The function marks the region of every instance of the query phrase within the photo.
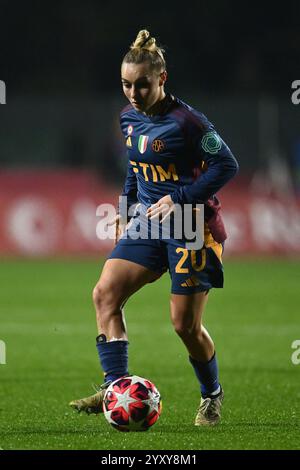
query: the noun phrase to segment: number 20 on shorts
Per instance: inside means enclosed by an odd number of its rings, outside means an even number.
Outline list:
[[[193,269],[197,272],[201,271],[204,269],[206,262],[206,249],[204,248],[200,250],[201,256],[201,265],[197,264],[196,254],[196,250],[190,250],[190,251],[185,248],[183,248],[179,247],[175,249],[177,254],[181,254],[181,257],[178,262],[175,269],[175,272],[180,274],[189,273],[189,268],[187,267],[183,267],[183,266],[190,254],[191,258],[191,264]]]

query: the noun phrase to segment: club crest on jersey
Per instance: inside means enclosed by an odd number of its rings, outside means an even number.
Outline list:
[[[129,125],[127,129],[127,134],[130,136],[133,132],[133,126],[131,125]]]
[[[159,152],[163,150],[165,146],[164,142],[163,141],[159,139],[155,139],[152,143],[152,150],[156,152]]]
[[[128,147],[132,147],[131,137],[129,135],[126,141],[126,146]]]
[[[141,154],[145,153],[147,147],[148,139],[149,141],[149,136],[141,135],[139,137],[138,143],[138,147],[139,151]]]

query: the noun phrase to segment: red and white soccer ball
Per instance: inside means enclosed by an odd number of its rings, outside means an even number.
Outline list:
[[[103,408],[104,414],[108,422],[116,429],[120,431],[146,431],[157,421],[161,413],[162,406],[160,394],[156,387],[150,380],[134,375],[120,378],[110,384],[105,393],[103,404]]]

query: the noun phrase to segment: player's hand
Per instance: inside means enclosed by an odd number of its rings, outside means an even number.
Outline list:
[[[146,216],[151,220],[155,219],[161,216],[162,217],[160,221],[161,224],[175,209],[175,205],[172,200],[170,195],[165,195],[167,196],[162,197],[159,201],[151,206],[147,209]]]

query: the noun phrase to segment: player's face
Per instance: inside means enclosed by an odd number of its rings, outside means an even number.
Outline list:
[[[161,100],[164,96],[164,91],[163,86],[166,79],[166,71],[160,74],[152,70],[147,62],[139,64],[127,63],[123,63],[121,70],[121,77],[124,94],[136,110],[140,112],[147,112],[156,102]]]

